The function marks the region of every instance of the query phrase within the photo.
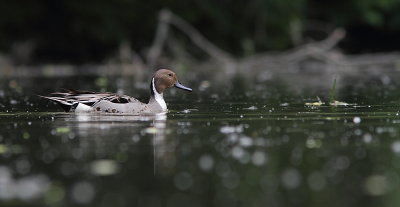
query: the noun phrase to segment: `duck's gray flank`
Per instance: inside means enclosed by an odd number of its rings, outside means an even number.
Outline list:
[[[153,114],[167,111],[167,106],[163,98],[163,93],[165,89],[175,86],[176,87],[190,92],[192,89],[182,85],[177,79],[176,75],[173,71],[166,69],[159,69],[153,76],[150,83],[150,98],[147,104],[143,103],[132,97],[125,95],[121,95],[113,93],[107,93],[82,91],[67,89],[62,92],[58,92],[52,93],[48,96],[40,96],[42,97],[56,102],[67,112],[94,112],[117,113],[136,114],[134,115],[147,114]]]

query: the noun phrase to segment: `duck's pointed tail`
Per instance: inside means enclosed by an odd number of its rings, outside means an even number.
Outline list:
[[[65,112],[72,112],[76,108],[79,103],[77,102],[73,103],[73,102],[66,101],[66,99],[62,97],[58,97],[46,96],[38,95],[38,96],[46,99],[51,100],[57,103],[58,104],[63,108]]]

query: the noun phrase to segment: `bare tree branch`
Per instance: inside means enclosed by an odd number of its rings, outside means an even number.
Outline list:
[[[231,55],[217,47],[200,34],[200,32],[183,19],[177,16],[171,12],[167,9],[163,9],[160,13],[159,20],[156,33],[155,38],[147,56],[147,61],[149,66],[154,66],[161,53],[168,35],[170,25],[173,25],[189,37],[194,44],[208,54],[212,58],[224,62],[233,61]]]
[[[155,38],[151,47],[147,55],[147,63],[149,67],[149,68],[153,68],[156,64],[157,59],[159,58],[166,41],[168,34],[170,25],[171,17],[171,12],[165,9],[163,9],[160,13]]]

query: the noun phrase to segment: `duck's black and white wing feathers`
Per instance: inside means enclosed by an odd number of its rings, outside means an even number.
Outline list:
[[[79,103],[84,104],[90,107],[97,103],[101,101],[108,101],[114,103],[134,103],[141,102],[136,99],[132,97],[124,95],[119,95],[119,94],[104,92],[106,93],[98,92],[82,91],[67,89],[62,92],[56,92],[52,93],[48,96],[39,96],[53,101],[54,101],[61,105],[64,110],[68,112],[73,111]]]

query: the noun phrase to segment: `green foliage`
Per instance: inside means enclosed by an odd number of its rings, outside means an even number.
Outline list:
[[[357,24],[362,24],[379,27],[382,27],[387,25],[391,27],[392,29],[400,26],[398,19],[400,18],[400,1],[398,0],[347,0],[327,2],[323,1],[313,0],[309,0],[308,13],[313,15],[313,17],[317,17],[322,18],[334,24],[341,26],[347,26]]]
[[[207,38],[223,49],[233,54],[241,56],[268,50],[283,50],[294,46],[295,36],[300,38],[310,30],[309,21],[318,21],[324,24],[350,28],[356,25],[365,25],[375,29],[387,32],[400,32],[400,0],[347,0],[331,1],[305,0],[239,0],[235,1],[221,0],[161,0],[144,2],[137,0],[88,0],[84,1],[72,0],[18,0],[16,1],[3,1],[0,10],[0,50],[4,53],[10,52],[16,43],[30,41],[35,46],[34,57],[36,61],[70,61],[77,62],[100,61],[116,52],[121,42],[126,41],[130,42],[133,49],[140,52],[150,45],[154,35],[159,11],[163,8],[167,8],[193,25]]]

